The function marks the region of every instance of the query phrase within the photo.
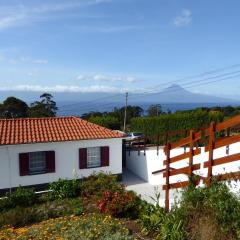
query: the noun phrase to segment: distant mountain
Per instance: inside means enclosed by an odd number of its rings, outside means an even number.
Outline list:
[[[142,93],[129,93],[129,101],[131,104],[135,104],[172,103],[217,103],[215,104],[224,103],[239,103],[239,101],[237,100],[217,97],[209,95],[193,93],[176,84],[174,84],[160,92],[150,93],[140,94]],[[96,106],[99,102],[94,100],[101,99],[100,103],[106,103],[118,106],[120,105],[124,105],[125,100],[124,96],[117,93],[105,93],[101,92],[89,93],[65,92],[60,93],[52,93],[56,102],[59,106],[69,104],[79,103],[79,107],[83,102],[86,106],[86,102],[93,102]],[[9,96],[14,96],[22,99],[28,103],[38,100],[42,92],[32,92],[10,91],[0,91],[0,102]]]
[[[224,98],[217,97],[205,94],[203,94],[193,93],[176,84],[174,84],[169,87],[165,88],[163,91],[155,93],[149,93],[144,95],[146,96],[142,97],[138,97],[137,94],[135,98],[134,98],[137,102],[144,99],[144,102],[149,102],[170,103],[222,103],[233,102],[237,102],[237,100]]]

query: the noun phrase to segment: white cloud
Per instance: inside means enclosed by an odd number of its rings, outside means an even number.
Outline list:
[[[160,27],[157,25],[122,25],[106,26],[102,26],[84,25],[78,25],[70,28],[77,30],[85,32],[90,32],[109,33],[117,33],[121,32],[138,31],[142,31],[148,29],[157,29]]]
[[[1,30],[11,27],[15,26],[21,23],[22,23],[22,22],[26,17],[26,15],[24,14],[18,14],[14,15],[7,15],[9,16],[0,17],[0,30]]]
[[[192,13],[189,9],[186,9],[182,10],[182,11],[181,15],[175,18],[174,21],[174,25],[177,27],[182,27],[189,26],[192,22]]]
[[[75,78],[78,80],[86,80],[85,76],[81,75],[79,75]]]
[[[35,92],[76,92],[83,93],[102,92],[110,92],[114,93],[123,92],[127,91],[127,89],[122,89],[115,87],[108,86],[102,85],[94,85],[87,87],[83,87],[71,85],[59,85],[51,86],[33,85],[18,85],[14,86],[0,86],[0,91],[16,91]]]
[[[139,80],[135,77],[131,76],[119,76],[109,75],[98,74],[94,75],[88,75],[90,76],[78,75],[76,78],[76,79],[81,81],[82,80],[92,80],[102,82],[124,82],[133,83],[138,81]]]
[[[34,62],[38,64],[47,64],[48,62],[48,60],[44,59],[36,59]]]
[[[14,7],[2,6],[0,10],[0,30],[3,30],[8,28],[17,26],[22,24],[34,22],[34,21],[45,20],[45,18],[40,18],[42,15],[45,16],[45,14],[50,13],[56,12],[65,11],[78,8],[83,7],[105,3],[111,2],[111,0],[82,0],[78,1],[69,1],[64,3],[52,4],[42,4],[33,6],[27,5],[14,5]]]
[[[41,64],[47,64],[48,62],[48,60],[44,59],[34,59],[30,57],[26,56],[19,57],[13,58],[9,58],[9,60],[6,56],[1,60],[5,60],[6,62],[6,60],[10,63],[12,64],[23,63]],[[0,61],[1,59],[1,54],[0,56]]]

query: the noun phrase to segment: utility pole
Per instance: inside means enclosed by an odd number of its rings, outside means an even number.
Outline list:
[[[126,92],[126,98],[125,102],[126,100],[125,105],[125,109],[124,122],[124,133],[126,130],[126,124],[127,112],[128,98],[128,92]]]

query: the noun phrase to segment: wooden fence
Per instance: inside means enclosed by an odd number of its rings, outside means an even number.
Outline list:
[[[164,148],[166,158],[164,161],[164,169],[153,172],[153,174],[163,172],[163,176],[166,180],[166,182],[163,186],[163,190],[165,190],[165,206],[166,210],[169,210],[169,190],[171,189],[182,188],[187,186],[190,184],[188,180],[174,183],[170,183],[170,177],[178,175],[183,174],[189,177],[196,175],[193,171],[200,170],[201,167],[200,164],[193,164],[193,157],[201,154],[201,149],[199,146],[199,142],[204,143],[204,151],[208,153],[208,159],[204,159],[204,163],[203,167],[207,170],[207,177],[198,176],[198,180],[194,183],[197,185],[199,184],[201,180],[208,186],[210,185],[212,180],[213,174],[213,167],[218,165],[232,163],[232,162],[240,160],[240,148],[238,153],[229,155],[229,145],[240,142],[240,134],[232,135],[230,130],[240,125],[240,115],[220,123],[216,124],[214,122],[207,128],[197,132],[191,130],[187,137],[183,138],[176,142],[170,143],[167,142]],[[240,179],[240,171],[236,172],[226,173],[217,175],[217,179],[220,180]],[[224,156],[214,159],[214,150],[222,147],[226,147],[226,156]],[[188,166],[180,168],[174,168],[170,165],[185,159],[188,161]],[[184,153],[173,157],[171,157],[171,151],[175,149],[180,147],[184,147]],[[186,145],[188,150],[186,152]]]

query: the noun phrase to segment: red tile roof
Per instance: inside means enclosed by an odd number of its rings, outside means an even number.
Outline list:
[[[51,118],[29,118],[7,119],[0,119],[0,145],[20,144],[24,144],[46,142],[76,141],[77,140],[99,139],[112,138],[118,138],[122,137],[122,135],[106,128],[97,125],[89,122],[77,117],[53,117]]]

